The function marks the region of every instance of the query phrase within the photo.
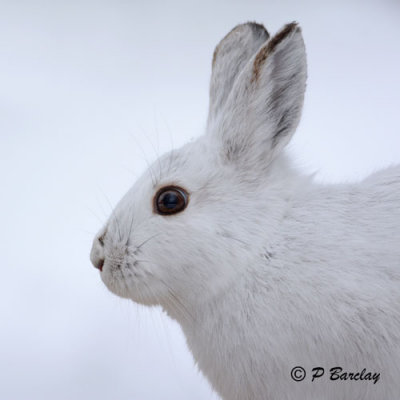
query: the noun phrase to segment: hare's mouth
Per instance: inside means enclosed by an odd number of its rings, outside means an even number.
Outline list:
[[[109,290],[114,294],[120,297],[130,299],[137,303],[150,306],[158,304],[157,289],[154,285],[156,281],[154,278],[153,273],[144,268],[139,260],[135,260],[130,262],[114,263],[106,259],[101,275],[101,279]]]
[[[133,282],[132,276],[129,271],[124,265],[123,263],[116,263],[106,259],[102,268],[101,277],[102,280],[108,289],[113,293],[121,297],[126,298],[130,298],[130,287]]]

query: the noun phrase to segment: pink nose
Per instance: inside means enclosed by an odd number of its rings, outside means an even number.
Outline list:
[[[104,264],[104,259],[98,259],[98,261],[93,265],[97,268],[98,268],[101,272]]]

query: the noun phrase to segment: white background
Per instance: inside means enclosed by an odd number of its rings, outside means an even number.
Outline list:
[[[332,182],[360,179],[376,169],[400,161],[400,2],[395,0],[357,1],[158,1],[4,1],[0,2],[0,328],[0,400],[91,399],[101,400],[212,399],[216,397],[194,365],[179,328],[158,310],[146,309],[108,293],[88,258],[92,237],[105,220],[113,206],[146,167],[146,158],[150,161],[173,145],[178,146],[203,132],[208,104],[208,85],[212,52],[218,41],[236,24],[250,20],[263,23],[272,34],[285,23],[297,20],[302,26],[308,55],[309,75],[303,119],[289,149],[300,169],[308,173],[317,171],[317,179]]]

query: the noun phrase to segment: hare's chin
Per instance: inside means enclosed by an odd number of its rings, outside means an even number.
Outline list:
[[[127,289],[122,283],[122,285],[109,282],[110,281],[103,280],[103,281],[108,289],[114,294],[122,298],[124,298],[131,299],[132,297],[128,290]]]
[[[130,291],[128,283],[125,277],[120,270],[111,267],[105,264],[103,270],[101,274],[101,278],[103,282],[110,291],[120,297],[127,298],[132,298]]]

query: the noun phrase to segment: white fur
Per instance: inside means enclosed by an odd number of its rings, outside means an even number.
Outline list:
[[[293,24],[277,42],[254,74],[257,57],[272,41],[259,25],[245,23],[232,31],[217,47],[211,81],[210,112],[206,134],[194,142],[161,157],[125,195],[94,242],[91,257],[94,264],[105,259],[101,276],[108,289],[119,295],[147,305],[160,304],[167,313],[181,324],[194,359],[215,390],[226,400],[358,400],[398,400],[400,392],[400,166],[383,170],[356,184],[320,185],[293,169],[283,150],[296,128],[300,115],[305,87],[306,71],[305,53],[300,29]],[[153,211],[153,198],[158,189],[167,185],[178,185],[186,189],[190,196],[189,206],[182,212],[171,216],[160,216]],[[369,371],[381,373],[379,382],[331,382],[326,376],[311,384],[310,369],[321,366],[327,369],[338,366],[349,372]],[[302,365],[309,374],[303,382],[294,382],[290,376],[291,368]]]

